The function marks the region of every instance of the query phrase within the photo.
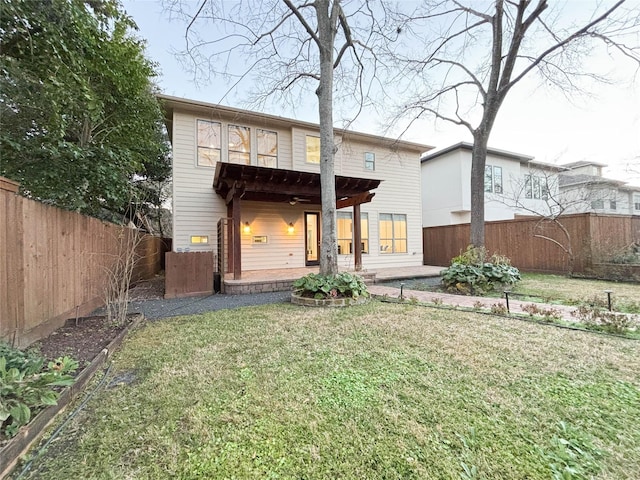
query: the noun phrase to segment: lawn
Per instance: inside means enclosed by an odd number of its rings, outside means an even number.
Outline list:
[[[416,305],[375,302],[345,309],[311,309],[285,304],[223,311],[150,323],[130,336],[115,357],[108,388],[100,390],[24,478],[70,479],[80,478],[153,479],[165,478],[398,479],[549,479],[571,469],[574,478],[633,479],[640,470],[640,342],[474,313],[433,309]]]

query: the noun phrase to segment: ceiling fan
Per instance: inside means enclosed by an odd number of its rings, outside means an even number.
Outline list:
[[[305,198],[303,198],[295,196],[289,200],[290,205],[295,205],[298,203],[309,202],[312,200]]]

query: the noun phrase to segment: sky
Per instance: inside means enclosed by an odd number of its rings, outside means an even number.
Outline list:
[[[598,84],[590,87],[589,94],[568,97],[562,92],[539,86],[537,81],[526,81],[519,84],[510,92],[499,113],[488,146],[536,157],[537,161],[558,164],[580,161],[593,161],[609,165],[604,174],[640,186],[640,83],[640,72],[632,62],[619,57],[585,58],[585,64],[607,74],[614,82],[608,85]],[[185,24],[163,11],[161,2],[154,0],[124,0],[123,7],[138,25],[137,35],[147,41],[146,55],[157,64],[160,75],[157,82],[163,93],[174,96],[244,108],[238,98],[242,96],[242,89],[234,96],[224,96],[229,88],[220,80],[210,84],[196,83],[180,64],[174,53],[184,48]],[[429,119],[417,122],[403,135],[403,139],[442,148],[463,141],[472,141],[471,136],[465,128]],[[385,131],[384,119],[368,114],[358,119],[350,128],[368,133],[389,136],[395,133]],[[317,106],[311,102],[301,108],[264,112],[317,123],[318,119]],[[635,172],[629,173],[628,165],[631,161],[638,165]],[[572,6],[579,9],[583,0],[577,1]]]

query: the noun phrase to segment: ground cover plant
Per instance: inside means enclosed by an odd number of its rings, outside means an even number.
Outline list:
[[[442,281],[446,290],[450,292],[474,295],[482,295],[497,289],[515,285],[520,279],[520,272],[516,267],[512,266],[508,258],[497,254],[489,255],[485,248],[480,248],[469,246],[467,250],[451,260],[451,265],[441,273]]]
[[[640,342],[555,328],[473,313],[428,309],[416,305],[373,302],[348,309],[307,309],[287,304],[229,310],[156,322],[132,334],[117,354],[105,389],[98,392],[28,473],[27,478],[349,478],[528,478],[632,478],[640,469]]]
[[[42,357],[34,353],[20,351],[0,342],[0,445],[9,438],[15,436],[20,428],[28,423],[34,415],[48,405],[56,405],[59,394],[59,389],[73,384],[74,380],[71,374],[78,368],[78,362],[68,357],[59,358],[53,361],[48,362]]]
[[[367,288],[363,278],[358,275],[347,272],[343,272],[333,275],[325,275],[312,273],[298,279],[293,282],[293,288],[296,293],[302,296],[318,299],[333,298],[352,298],[356,299],[362,296],[368,296]]]

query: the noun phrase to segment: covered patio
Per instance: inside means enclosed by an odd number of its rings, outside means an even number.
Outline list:
[[[222,236],[228,248],[218,254],[224,267],[221,271],[225,285],[232,289],[242,281],[245,286],[254,279],[257,274],[242,270],[241,226],[242,210],[242,201],[278,203],[289,203],[304,202],[308,205],[321,205],[321,193],[320,174],[314,173],[221,162],[217,164],[213,185],[214,190],[225,202],[230,226]],[[336,209],[353,207],[353,218],[360,218],[360,205],[371,201],[375,194],[371,191],[378,187],[382,180],[351,177],[335,176],[336,194]],[[362,271],[362,241],[360,227],[360,222],[353,222],[353,250],[355,270]],[[277,269],[288,277],[282,282],[303,276],[298,270],[313,271],[312,268]],[[236,293],[249,293],[248,290]],[[277,279],[279,274],[270,278]]]

